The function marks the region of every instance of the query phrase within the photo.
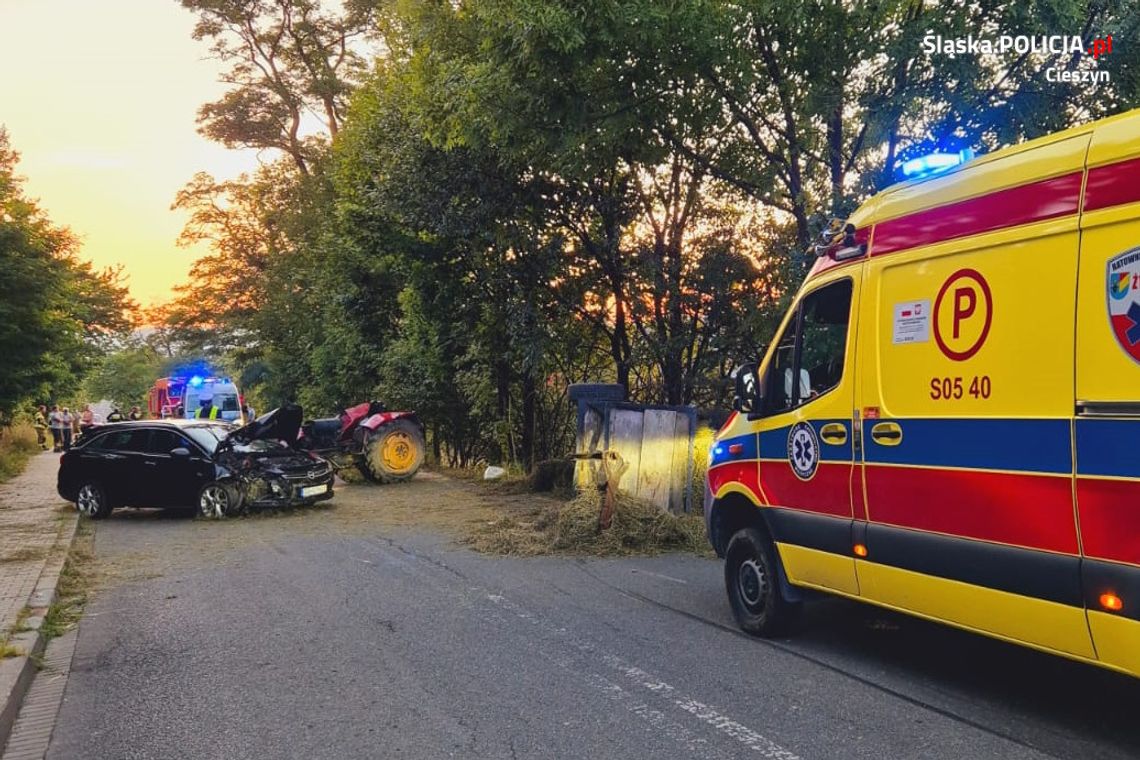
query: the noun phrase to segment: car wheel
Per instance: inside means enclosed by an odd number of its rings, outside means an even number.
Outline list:
[[[92,519],[102,519],[108,516],[113,509],[104,489],[98,483],[86,483],[80,487],[77,494],[76,503],[77,510],[80,514]]]
[[[426,449],[421,428],[409,419],[399,419],[382,426],[371,435],[365,443],[359,469],[366,478],[376,483],[390,483],[411,479],[423,464]]]
[[[787,601],[781,592],[779,559],[775,546],[756,528],[746,528],[735,533],[729,543],[725,556],[725,582],[732,610],[740,627],[749,634],[767,637],[785,633],[798,614],[801,604]]]
[[[237,514],[240,508],[240,500],[236,489],[227,484],[219,482],[205,484],[199,492],[197,514],[201,517],[209,519],[219,519]]]

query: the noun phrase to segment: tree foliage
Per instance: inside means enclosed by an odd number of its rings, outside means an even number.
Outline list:
[[[1135,0],[983,0],[949,9],[914,0],[806,0],[801,3],[707,0],[388,0],[371,13],[348,3],[341,15],[322,10],[311,0],[181,0],[201,18],[196,34],[234,66],[229,95],[201,112],[204,131],[224,143],[279,150],[280,159],[232,183],[196,177],[175,202],[192,214],[185,239],[212,243],[214,253],[196,264],[191,284],[167,312],[168,330],[184,344],[223,351],[270,402],[292,397],[326,412],[369,396],[421,412],[437,455],[458,464],[481,460],[529,464],[568,452],[573,421],[566,394],[570,382],[618,381],[636,401],[724,406],[733,361],[757,355],[809,262],[802,256],[818,233],[890,181],[899,160],[932,147],[990,149],[1138,104],[1138,51],[1121,47],[1105,60],[1034,53],[1000,56],[928,54],[921,42],[928,35],[1069,34],[1128,38],[1138,24]],[[1112,81],[1092,87],[1048,84],[1044,71],[1094,67],[1108,69]],[[381,40],[370,74],[361,72],[350,38]],[[298,142],[305,109],[322,117],[310,136]]]
[[[20,403],[65,397],[75,391],[82,377],[99,356],[122,340],[133,325],[135,304],[129,299],[120,269],[99,270],[77,257],[78,243],[69,231],[53,224],[35,202],[24,195],[20,177],[15,173],[19,155],[11,148],[7,132],[0,127],[0,318],[0,354],[5,358],[0,365],[0,424],[5,423]]]

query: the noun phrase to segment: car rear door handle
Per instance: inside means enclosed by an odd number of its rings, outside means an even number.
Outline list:
[[[822,426],[820,430],[820,436],[824,442],[833,445],[844,445],[847,441],[847,427],[841,423],[829,423]]]
[[[145,459],[144,464],[148,466],[156,466],[157,462],[150,460],[146,460]]]
[[[878,444],[886,446],[896,446],[900,444],[902,439],[902,429],[897,423],[891,422],[879,422],[874,425],[871,430],[871,437]]]

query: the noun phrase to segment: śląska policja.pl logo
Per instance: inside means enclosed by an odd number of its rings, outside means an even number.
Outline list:
[[[1004,35],[994,38],[968,36],[953,38],[928,33],[922,40],[921,48],[928,55],[942,54],[952,59],[962,55],[1036,54],[1045,56],[1068,57],[1079,55],[1090,57],[1095,61],[1113,52],[1113,38],[1111,34],[1093,39],[1086,44],[1078,35]],[[1050,82],[1070,82],[1107,83],[1110,79],[1109,72],[1090,68],[1072,69],[1062,65],[1045,69],[1045,79]]]

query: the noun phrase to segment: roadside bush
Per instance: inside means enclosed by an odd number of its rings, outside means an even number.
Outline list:
[[[29,458],[40,450],[35,430],[30,424],[16,424],[6,428],[0,428],[0,483],[22,472]]]

